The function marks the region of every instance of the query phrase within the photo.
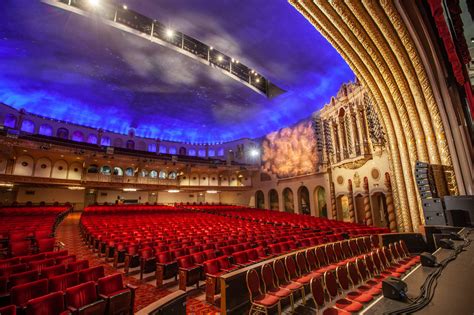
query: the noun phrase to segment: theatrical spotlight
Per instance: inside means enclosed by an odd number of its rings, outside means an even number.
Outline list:
[[[174,31],[171,29],[166,29],[165,33],[167,38],[172,38],[174,35]]]
[[[249,153],[250,156],[256,158],[254,157],[258,157],[260,155],[260,151],[256,148],[254,148],[250,150]]]
[[[88,0],[88,3],[92,6],[96,7],[100,4],[100,0]]]

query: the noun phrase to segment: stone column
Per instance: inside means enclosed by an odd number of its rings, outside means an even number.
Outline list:
[[[350,220],[351,223],[355,223],[355,219],[354,202],[353,189],[352,180],[349,179],[348,182],[348,204]]]
[[[100,146],[102,145],[102,139],[103,133],[103,129],[98,129],[98,135],[97,142],[96,144]]]
[[[397,232],[397,225],[394,206],[393,198],[392,193],[392,187],[389,172],[385,173],[385,179],[384,183],[386,188],[386,202],[388,215],[390,231],[395,232]]]
[[[359,107],[356,107],[355,110],[355,118],[358,131],[359,148],[360,148],[361,155],[364,155],[368,153],[365,149],[364,141],[363,128],[363,123],[364,123],[361,118],[360,111]]]
[[[332,121],[329,122],[330,130],[330,135],[332,143],[333,151],[333,152],[331,155],[331,159],[333,164],[337,163],[337,157],[339,153],[338,142],[336,138],[337,136],[334,125],[334,122]]]
[[[362,136],[362,139],[361,146],[363,149],[364,154],[368,154],[370,153],[369,146],[367,129],[365,116],[364,111],[363,109],[359,110],[358,109],[358,114],[360,122],[360,128]]]
[[[364,196],[363,200],[364,206],[365,220],[365,224],[369,226],[374,224],[373,223],[372,214],[370,202],[370,196],[368,178],[364,177],[363,185],[364,191]]]
[[[337,212],[336,203],[335,190],[335,186],[333,182],[331,180],[330,185],[331,205],[332,215],[332,219],[337,220]]]

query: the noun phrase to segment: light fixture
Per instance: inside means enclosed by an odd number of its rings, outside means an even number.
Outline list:
[[[99,5],[100,0],[88,0],[89,4],[96,7],[97,6]]]
[[[171,193],[178,193],[181,191],[177,189],[171,189],[166,192]]]
[[[126,192],[135,192],[138,190],[135,188],[123,188],[123,191]]]
[[[68,189],[71,190],[84,190],[85,188],[86,187],[78,186],[69,186]]]
[[[165,33],[166,35],[166,37],[170,38],[174,36],[174,31],[171,29],[166,29]]]
[[[207,190],[206,193],[211,194],[216,194],[219,192],[216,190]]]
[[[211,50],[213,50],[213,47],[211,46],[208,48]]]
[[[12,187],[15,185],[12,183],[0,183],[0,187]]]
[[[223,60],[223,58],[220,54],[217,59],[218,59],[219,62],[222,62]]]
[[[258,79],[257,77],[256,82],[259,83],[260,81],[259,77]]]
[[[251,157],[255,157],[259,156],[260,152],[258,149],[254,148],[250,150],[249,153]]]
[[[124,10],[127,10],[128,8],[128,6],[124,4],[123,7]]]

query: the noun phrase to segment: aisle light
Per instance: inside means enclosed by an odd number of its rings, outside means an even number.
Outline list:
[[[126,192],[135,192],[138,190],[135,188],[123,188],[123,191]]]
[[[171,189],[166,192],[171,193],[178,193],[181,191],[177,189]]]

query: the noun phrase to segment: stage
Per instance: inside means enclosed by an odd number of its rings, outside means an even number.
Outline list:
[[[470,244],[464,251],[459,254],[455,260],[450,262],[442,272],[439,278],[432,301],[424,308],[415,314],[446,315],[450,314],[455,315],[474,314],[474,245]],[[408,284],[408,297],[413,298],[419,295],[421,285],[434,268],[419,265],[402,279]],[[382,296],[364,310],[361,314],[379,315],[388,312],[396,310],[408,305],[406,303],[385,298]],[[454,251],[440,248],[434,254],[439,262],[448,257]],[[467,238],[474,241],[474,229],[467,228],[460,231],[461,236],[466,236],[471,231]],[[462,244],[462,241],[455,241],[456,245]]]

